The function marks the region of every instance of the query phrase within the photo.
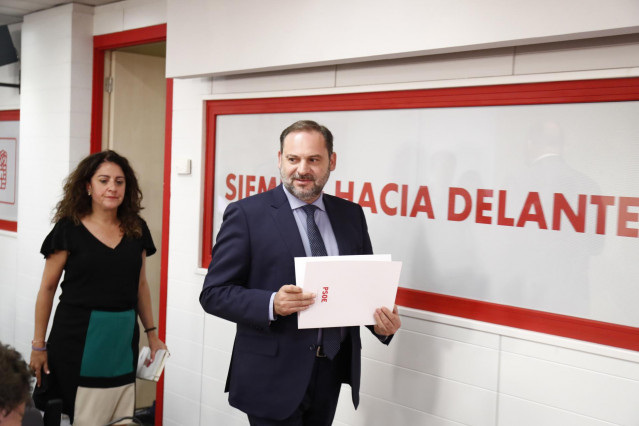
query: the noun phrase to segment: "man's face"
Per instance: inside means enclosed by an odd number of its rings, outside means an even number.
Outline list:
[[[294,195],[301,200],[310,203],[319,198],[331,172],[335,169],[336,161],[336,153],[329,156],[325,141],[321,133],[313,131],[290,132],[284,140],[282,151],[278,153],[278,165],[284,186]]]

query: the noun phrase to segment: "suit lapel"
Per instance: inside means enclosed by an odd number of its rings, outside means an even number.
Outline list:
[[[271,199],[270,212],[273,218],[276,227],[282,239],[289,249],[293,257],[302,257],[306,256],[301,237],[293,214],[281,184],[277,188],[270,192],[272,196]]]

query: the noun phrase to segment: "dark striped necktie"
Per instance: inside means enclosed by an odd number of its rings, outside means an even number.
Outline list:
[[[307,234],[309,241],[312,256],[327,256],[326,248],[314,218],[315,210],[318,208],[310,203],[302,207],[307,217]],[[324,352],[329,359],[333,359],[340,349],[341,341],[341,327],[333,327],[331,328],[323,328],[323,334],[322,345]]]

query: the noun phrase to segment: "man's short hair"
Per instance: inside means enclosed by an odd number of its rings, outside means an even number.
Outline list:
[[[314,121],[310,120],[299,120],[288,127],[280,134],[280,152],[283,151],[284,140],[288,134],[295,132],[306,131],[314,131],[322,134],[328,151],[329,157],[333,154],[333,136],[329,129],[322,125],[321,125]]]
[[[0,343],[0,414],[6,416],[23,403],[29,399],[31,388],[30,382],[32,374],[26,363],[22,358],[21,354],[9,346]]]

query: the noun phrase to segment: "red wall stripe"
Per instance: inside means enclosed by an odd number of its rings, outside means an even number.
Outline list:
[[[396,301],[397,305],[433,312],[538,332],[602,344],[632,350],[639,351],[639,328],[603,322],[504,305],[405,288],[399,288]]]
[[[172,120],[173,98],[173,79],[167,79],[166,86],[166,104],[165,127],[163,196],[162,229],[162,243],[160,285],[159,316],[159,336],[164,342],[166,338],[166,327],[168,275],[170,216],[171,174],[172,142]],[[161,426],[163,417],[164,381],[164,375],[162,375],[157,385],[155,423],[156,426]]]
[[[103,94],[104,76],[104,50],[99,50],[94,47],[93,54],[93,70],[92,93],[91,129],[90,140],[90,153],[96,153],[102,151],[102,131],[103,125],[102,121],[103,117],[103,102],[104,98]]]
[[[166,39],[167,27],[166,23],[157,25],[108,34],[94,36],[94,47],[102,50],[106,50],[142,44],[165,41]]]
[[[0,110],[0,121],[19,121],[20,119],[20,110]]]
[[[2,220],[0,218],[0,230],[3,230],[11,232],[17,232],[17,225],[18,225],[16,221],[12,221]]]

